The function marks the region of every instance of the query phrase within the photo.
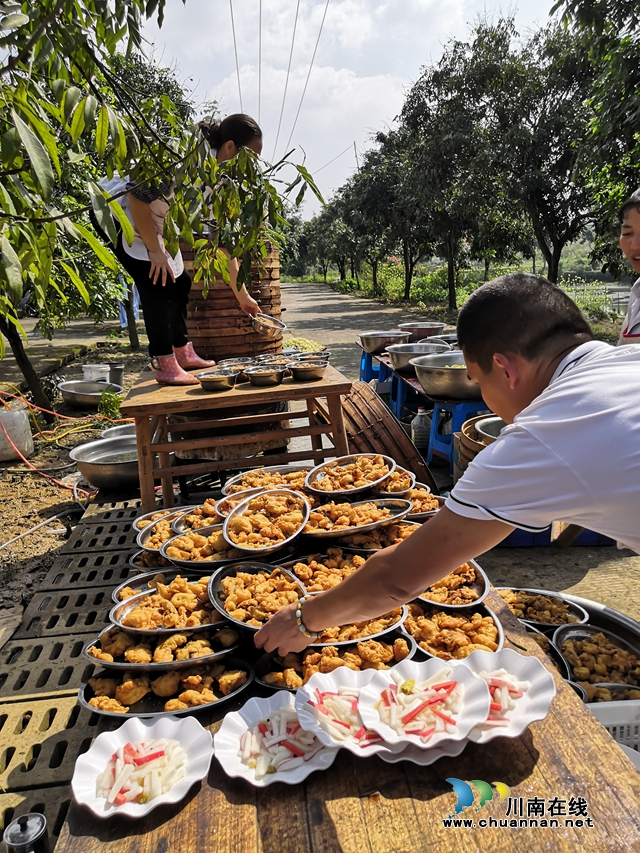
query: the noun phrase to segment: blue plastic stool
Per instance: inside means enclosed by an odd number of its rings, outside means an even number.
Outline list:
[[[453,475],[453,434],[460,431],[463,423],[470,418],[488,411],[486,404],[482,400],[477,401],[460,401],[434,402],[427,458],[427,465],[431,462],[435,451],[449,460],[450,468],[450,474]],[[445,411],[452,413],[451,433],[444,434],[439,432],[440,414]]]
[[[428,402],[408,383],[395,373],[391,373],[391,386],[389,404],[392,411],[400,421],[404,410],[409,408],[408,404],[417,402],[421,406]]]
[[[364,382],[368,382],[375,378],[379,378],[379,366],[374,366],[372,355],[363,351],[361,358],[359,379]]]

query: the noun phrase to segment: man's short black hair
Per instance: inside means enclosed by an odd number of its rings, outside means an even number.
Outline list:
[[[623,223],[626,213],[629,209],[633,208],[640,212],[640,188],[637,188],[624,202],[619,213],[619,220],[621,225]]]
[[[460,311],[457,326],[458,343],[469,360],[478,364],[485,373],[490,372],[494,353],[517,353],[529,360],[534,360],[561,340],[574,341],[576,345],[593,339],[591,328],[574,302],[561,290],[546,279],[536,275],[517,273],[502,276],[482,286],[471,295]]]

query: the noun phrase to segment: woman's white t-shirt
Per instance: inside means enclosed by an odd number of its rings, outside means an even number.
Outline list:
[[[528,531],[541,532],[555,520],[577,524],[615,539],[620,545],[640,553],[640,346],[613,346],[594,340],[577,347],[560,363],[546,389],[504,429],[500,437],[477,456],[455,486],[446,502],[448,509],[464,517],[483,520],[497,519]]]

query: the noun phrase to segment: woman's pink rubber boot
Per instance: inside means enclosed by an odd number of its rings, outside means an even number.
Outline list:
[[[173,347],[173,351],[180,367],[184,369],[201,369],[214,366],[216,361],[201,359],[195,351],[192,343],[188,342],[187,344],[181,347]]]
[[[152,365],[156,372],[156,380],[159,384],[168,385],[198,385],[199,383],[195,377],[184,371],[178,363],[176,357],[173,353],[172,355],[160,356],[152,358]]]

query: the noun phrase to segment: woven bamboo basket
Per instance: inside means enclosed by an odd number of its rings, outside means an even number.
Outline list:
[[[279,352],[282,347],[282,336],[270,340],[253,331],[249,317],[240,310],[236,299],[230,289],[218,276],[216,281],[210,285],[207,297],[203,298],[203,281],[193,282],[189,298],[187,324],[189,338],[200,356],[217,360],[232,357],[254,356],[262,353]],[[262,312],[280,320],[281,312],[278,248],[272,246],[262,267],[256,266],[252,268],[252,294],[259,303]],[[186,270],[192,275],[194,251],[183,244],[181,248]]]
[[[486,418],[486,415],[481,415],[463,422],[460,438],[460,459],[468,465],[482,449],[483,450],[490,442],[485,443],[478,434],[475,429],[475,424],[479,421]]]

